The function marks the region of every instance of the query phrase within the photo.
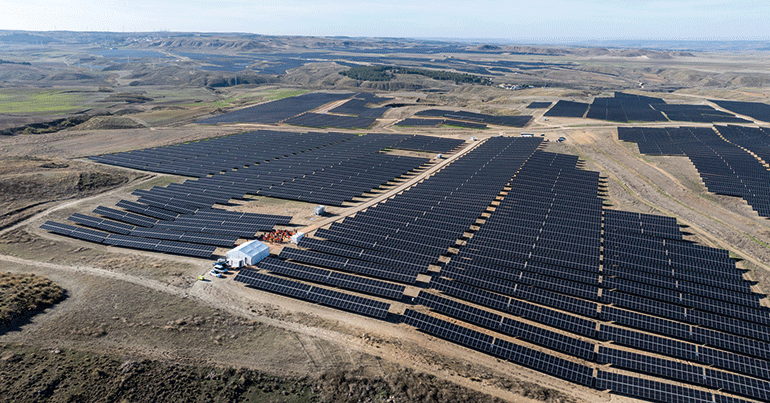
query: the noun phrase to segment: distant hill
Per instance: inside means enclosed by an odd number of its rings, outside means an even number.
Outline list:
[[[0,35],[0,43],[17,43],[40,44],[48,44],[52,42],[57,42],[57,40],[53,38],[47,36],[28,34],[30,33],[13,33],[6,35]]]

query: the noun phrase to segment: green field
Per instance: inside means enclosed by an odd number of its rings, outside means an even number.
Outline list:
[[[32,89],[16,90],[6,89],[0,91],[0,111],[11,114],[30,113],[65,113],[83,109],[93,96],[92,94],[81,92],[70,92],[58,90],[40,90]]]
[[[265,98],[268,100],[276,100],[295,96],[302,95],[311,91],[307,90],[276,90],[268,92]]]

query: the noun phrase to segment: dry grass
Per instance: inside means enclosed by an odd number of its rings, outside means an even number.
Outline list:
[[[0,329],[13,325],[15,321],[40,311],[62,300],[64,296],[64,290],[56,284],[46,278],[32,274],[0,273]]]
[[[178,365],[158,360],[118,358],[102,354],[59,349],[45,349],[15,345],[0,345],[0,398],[4,401],[108,402],[131,401],[199,401],[230,402],[248,401],[297,403],[310,402],[400,402],[501,402],[492,396],[464,388],[428,375],[401,368],[395,368],[385,377],[370,377],[358,370],[347,371],[331,370],[317,378],[277,377],[254,370],[241,368],[225,368],[202,365]],[[570,402],[559,396],[545,394],[540,401],[549,402]]]

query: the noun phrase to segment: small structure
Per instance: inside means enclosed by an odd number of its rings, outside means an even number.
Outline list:
[[[473,135],[471,138],[470,136],[470,141],[476,141],[476,139]]]
[[[534,134],[532,133],[521,133],[521,137],[534,137]]]
[[[301,232],[298,232],[291,236],[291,243],[298,244],[300,240],[304,237],[305,233]]]
[[[254,265],[269,255],[269,247],[263,243],[256,240],[252,240],[244,243],[226,253],[227,262],[231,268],[239,268],[245,265]]]
[[[436,159],[440,159],[439,160],[443,158],[442,154],[440,153],[439,153],[436,155]]]
[[[322,216],[325,215],[325,206],[321,205],[320,205],[316,207],[314,211],[314,214],[318,216]]]

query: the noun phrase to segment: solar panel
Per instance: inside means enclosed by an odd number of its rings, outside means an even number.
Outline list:
[[[705,372],[706,384],[711,387],[750,397],[764,401],[770,401],[770,382],[751,378],[726,372],[714,370],[706,367]]]
[[[508,318],[504,318],[499,329],[502,333],[527,341],[531,343],[541,345],[556,351],[564,352],[572,356],[591,361],[595,358],[594,344],[580,340],[576,338],[568,336],[526,323]]]
[[[253,287],[263,290],[303,299],[309,299],[309,292],[312,286],[293,281],[259,273],[252,269],[242,268],[235,277],[233,281],[241,282]]]
[[[68,220],[94,228],[100,229],[111,232],[121,234],[129,234],[135,227],[131,225],[121,223],[103,219],[78,213],[74,213]]]
[[[102,206],[98,206],[93,212],[102,216],[138,226],[145,227],[151,227],[156,224],[158,220],[118,210],[109,208]]]
[[[312,300],[321,304],[381,319],[385,319],[387,317],[390,304],[357,296],[326,289],[315,287],[311,290],[311,296]]]
[[[550,102],[532,102],[526,107],[529,109],[539,109],[548,108],[554,103]]]
[[[282,99],[246,108],[201,120],[195,123],[210,124],[244,122],[253,122],[273,124],[316,108],[328,103],[345,99],[352,97],[355,94],[349,93],[330,93],[316,92]]]
[[[402,316],[402,321],[408,325],[413,326],[422,331],[441,338],[478,350],[488,352],[490,351],[493,339],[491,336],[436,318],[413,310],[407,309]]]
[[[245,283],[253,287],[263,290],[303,299],[373,317],[384,320],[387,316],[390,304],[357,296],[303,284],[295,281],[259,273],[251,269],[241,269],[234,280]]]
[[[175,212],[170,211],[142,204],[125,200],[121,200],[115,205],[117,206],[133,212],[164,220],[168,220],[170,221],[176,219],[179,214]]]
[[[495,339],[493,344],[490,350],[491,354],[518,364],[532,368],[541,372],[587,386],[592,386],[594,382],[593,373],[593,369],[590,367],[559,358],[554,356],[500,339]]]
[[[40,228],[57,234],[88,241],[100,243],[109,235],[108,233],[64,224],[51,221],[46,221]]]
[[[706,379],[703,367],[682,363],[677,361],[658,358],[632,352],[604,347],[600,345],[597,362],[601,364],[610,364],[615,367],[658,376],[698,385],[705,384]]]
[[[503,318],[502,316],[491,312],[469,306],[455,301],[422,291],[418,294],[413,303],[425,306],[443,314],[454,317],[467,322],[494,330],[499,329]]]
[[[402,299],[405,286],[366,278],[316,268],[286,261],[286,260],[272,258],[266,259],[259,263],[260,268],[269,270],[280,274],[324,284],[326,284],[370,294],[398,300]]]
[[[612,341],[617,344],[657,353],[667,356],[680,358],[692,361],[696,361],[698,355],[696,345],[666,338],[601,324],[598,334],[598,339],[603,340]]]
[[[743,115],[749,116],[755,119],[767,122],[770,122],[770,105],[762,103],[720,100],[709,100],[709,102],[715,103],[721,107]]]
[[[610,390],[615,393],[645,400],[657,402],[676,403],[707,403],[713,401],[712,393],[699,390],[666,383],[599,370],[596,377],[595,388],[601,390]]]
[[[415,116],[441,116],[447,118],[463,121],[468,121],[482,123],[518,127],[523,127],[531,120],[532,116],[525,115],[511,116],[499,116],[462,111],[438,110],[424,110],[415,114]]]

